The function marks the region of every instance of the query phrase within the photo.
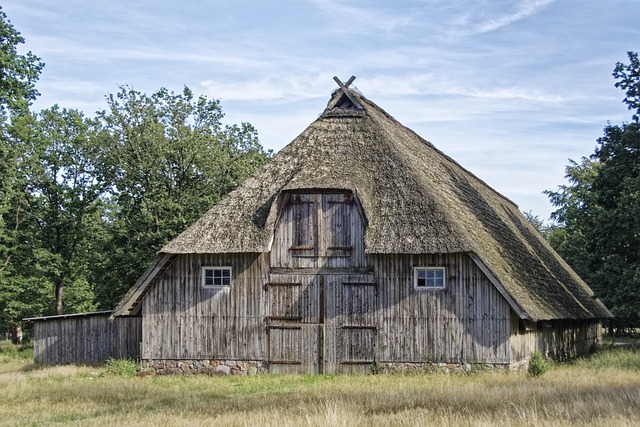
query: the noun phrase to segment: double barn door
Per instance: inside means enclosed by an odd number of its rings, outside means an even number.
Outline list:
[[[266,339],[268,364],[272,373],[345,373],[366,371],[375,360],[376,324],[375,320],[376,296],[376,285],[372,275],[348,274],[272,274],[266,289],[268,296]]]

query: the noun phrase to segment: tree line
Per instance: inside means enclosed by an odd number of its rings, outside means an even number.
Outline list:
[[[637,52],[627,52],[629,63],[617,62],[613,71],[615,86],[625,92],[624,102],[632,112],[630,121],[619,124],[607,123],[602,136],[598,138],[594,153],[577,161],[570,160],[566,168],[567,184],[559,186],[558,190],[545,192],[556,209],[550,218],[555,221],[550,225],[540,227],[544,235],[554,248],[589,285],[615,316],[608,324],[610,333],[636,333],[640,325],[640,84],[640,62]],[[543,224],[533,218],[539,227]]]
[[[22,318],[113,308],[161,248],[273,155],[261,146],[256,131],[250,124],[222,125],[223,112],[219,101],[195,96],[187,86],[178,94],[162,88],[150,95],[125,86],[106,96],[107,108],[90,117],[77,110],[54,106],[36,113],[30,108],[39,95],[35,85],[45,64],[34,53],[18,54],[18,46],[25,41],[0,9],[0,331],[19,326]],[[567,184],[546,192],[555,208],[549,225],[529,213],[529,219],[617,317],[609,323],[612,332],[634,330],[640,326],[640,63],[637,52],[628,52],[629,63],[616,63],[614,70],[615,85],[626,93],[623,101],[633,113],[629,122],[606,125],[593,154],[566,165]]]
[[[0,9],[0,226],[0,330],[18,326],[24,317],[83,312],[112,308],[150,263],[159,249],[183,230],[269,159],[272,153],[263,149],[255,129],[248,123],[222,125],[223,112],[219,101],[195,96],[187,86],[178,94],[162,88],[149,96],[125,85],[106,97],[106,108],[90,118],[80,111],[55,105],[39,112],[30,111],[39,94],[35,86],[45,64],[31,52],[20,54],[17,47],[25,41]]]

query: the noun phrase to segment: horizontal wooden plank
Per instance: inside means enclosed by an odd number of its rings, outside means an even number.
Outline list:
[[[376,283],[362,282],[343,282],[342,285],[345,286],[364,287],[376,287]]]
[[[301,326],[297,326],[279,325],[268,325],[267,328],[269,330],[301,330],[302,328]]]
[[[342,328],[340,329],[351,329],[349,330],[356,329],[362,329],[373,330],[377,330],[377,327],[372,325],[344,325],[340,327]]]
[[[284,274],[307,275],[340,275],[363,274],[373,274],[373,267],[365,267],[363,268],[271,268],[271,274]]]
[[[274,287],[278,286],[285,287],[291,287],[302,286],[302,283],[296,282],[268,282],[266,285],[270,287]]]
[[[291,321],[301,321],[303,317],[297,316],[267,316],[266,319],[267,321],[272,320]]]
[[[372,364],[376,361],[372,360],[363,360],[361,361],[355,360],[351,361],[341,361],[340,364],[343,365],[355,365]]]

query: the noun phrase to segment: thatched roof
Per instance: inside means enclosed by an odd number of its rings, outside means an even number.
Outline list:
[[[261,169],[160,251],[167,254],[198,253],[262,252],[270,250],[277,214],[277,200],[282,191],[302,189],[343,189],[352,191],[359,198],[367,223],[365,241],[366,252],[370,254],[469,253],[488,270],[521,316],[533,320],[565,318],[602,318],[612,316],[588,287],[550,247],[524,217],[518,207],[411,130],[405,127],[376,105],[357,92],[349,90],[362,108],[356,108],[338,89],[323,114]]]

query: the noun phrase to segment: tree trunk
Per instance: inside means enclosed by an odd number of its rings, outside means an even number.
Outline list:
[[[63,313],[63,304],[62,297],[64,286],[60,285],[56,285],[55,296],[55,300],[56,314],[58,315],[62,315]]]
[[[18,345],[22,345],[23,337],[23,333],[22,328],[20,324],[14,324],[12,328],[13,330],[13,334],[12,340],[13,344]]]

